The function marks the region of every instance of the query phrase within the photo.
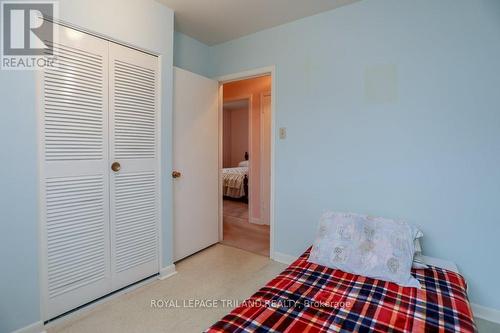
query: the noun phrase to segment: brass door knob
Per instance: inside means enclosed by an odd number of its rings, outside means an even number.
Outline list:
[[[120,171],[121,167],[121,166],[119,162],[115,162],[113,163],[112,163],[111,167],[112,171],[116,172]]]
[[[172,178],[175,178],[173,179],[181,177],[181,172],[174,170],[172,173]]]

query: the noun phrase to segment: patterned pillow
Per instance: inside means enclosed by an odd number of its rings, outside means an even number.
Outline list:
[[[351,273],[377,279],[393,282],[403,286],[420,288],[420,284],[411,274],[412,263],[415,251],[414,242],[419,230],[402,221],[398,221],[377,217],[348,213],[338,213],[328,212],[323,215],[320,221],[317,237],[312,248],[309,258],[310,262]]]

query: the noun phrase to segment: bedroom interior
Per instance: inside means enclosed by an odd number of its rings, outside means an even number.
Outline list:
[[[0,0],[0,151],[0,333],[175,332],[235,333],[240,332],[413,332],[500,333],[500,267],[498,263],[500,224],[497,207],[500,196],[500,0],[71,0]]]

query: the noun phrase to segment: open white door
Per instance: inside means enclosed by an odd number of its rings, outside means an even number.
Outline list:
[[[173,149],[173,168],[180,173],[174,181],[174,261],[179,260],[211,245],[218,242],[218,198],[219,194],[218,139],[218,83],[214,81],[182,69],[174,67]]]

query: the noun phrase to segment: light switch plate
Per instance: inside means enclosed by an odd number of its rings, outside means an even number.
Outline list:
[[[286,139],[287,135],[287,131],[285,127],[283,127],[279,129],[279,136],[281,140]]]

